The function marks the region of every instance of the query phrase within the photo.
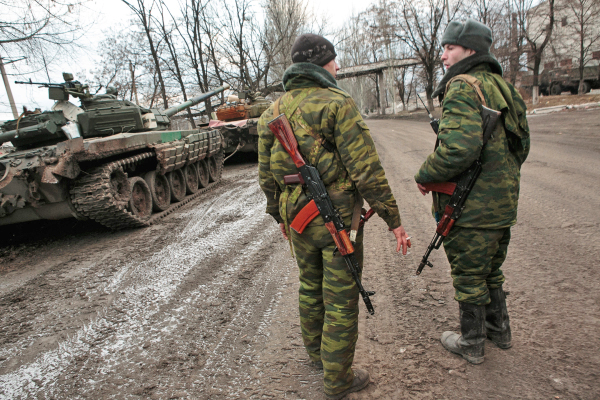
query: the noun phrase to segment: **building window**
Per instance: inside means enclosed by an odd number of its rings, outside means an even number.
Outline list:
[[[560,61],[560,65],[561,67],[572,66],[572,59],[565,59]]]
[[[563,27],[568,25],[567,17],[565,17],[567,16],[563,17],[561,23]]]

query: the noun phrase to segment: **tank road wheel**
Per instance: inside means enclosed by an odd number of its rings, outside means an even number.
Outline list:
[[[148,185],[152,196],[153,210],[158,212],[166,210],[170,206],[171,198],[171,194],[168,180],[165,176],[160,174],[156,171],[152,171],[147,173],[144,177],[144,179]]]
[[[209,182],[208,166],[205,160],[201,160],[196,163],[196,167],[197,169],[199,186],[200,188],[204,188],[208,186]]]
[[[136,216],[143,220],[148,219],[152,213],[152,195],[146,181],[140,177],[133,177],[129,179],[131,191],[131,198],[129,202],[128,209],[131,212]]]
[[[177,169],[170,172],[166,175],[168,180],[171,193],[171,202],[178,202],[182,201],[185,197],[186,191],[186,186],[184,174],[181,169]]]
[[[111,172],[110,177],[110,182],[111,192],[114,199],[117,204],[121,204],[121,208],[128,203],[131,195],[130,186],[127,175],[120,167]]]
[[[213,156],[209,157],[207,161],[208,165],[209,178],[210,182],[215,182],[220,180],[222,174],[223,162],[223,152],[221,151]]]
[[[199,182],[197,170],[195,164],[190,164],[183,167],[185,177],[186,187],[186,193],[191,194],[198,192],[199,186]]]

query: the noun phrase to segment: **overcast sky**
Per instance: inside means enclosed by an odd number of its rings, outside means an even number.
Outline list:
[[[87,47],[85,51],[75,54],[59,63],[55,64],[50,76],[53,82],[62,82],[62,72],[71,72],[75,74],[81,71],[89,71],[98,62],[96,48],[98,42],[102,40],[104,30],[121,30],[132,16],[131,10],[120,0],[92,0],[87,5],[90,11],[83,13],[84,22],[89,22],[89,30],[80,42]],[[334,30],[342,26],[352,14],[357,14],[365,9],[376,0],[307,0],[309,7],[313,8],[315,13],[325,15],[329,24],[328,30]],[[18,112],[22,112],[22,107],[26,106],[30,111],[39,106],[43,110],[49,109],[53,102],[47,99],[47,90],[36,86],[14,84],[14,80],[26,80],[30,78],[34,81],[47,81],[46,75],[42,72],[28,76],[20,76],[8,75]],[[0,83],[0,121],[13,119],[4,85]],[[7,74],[14,74],[16,70],[7,65]],[[178,0],[171,0],[174,9],[178,9]],[[255,4],[260,4],[260,0],[256,0]]]

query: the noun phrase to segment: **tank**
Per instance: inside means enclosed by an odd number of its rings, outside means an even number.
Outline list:
[[[170,130],[170,117],[229,88],[225,85],[176,106],[163,110],[145,108],[128,101],[118,100],[116,90],[108,88],[105,94],[91,95],[88,86],[74,80],[71,74],[63,73],[64,84],[17,82],[48,87],[49,98],[56,101],[50,111],[26,111],[18,118],[0,125],[0,144],[5,143],[0,150],[0,226],[42,219],[56,220],[73,217],[80,220],[92,219],[112,229],[147,226],[180,205],[208,190],[221,179],[224,141],[219,129],[187,130]],[[79,106],[69,101],[70,97],[79,98]]]
[[[224,138],[224,150],[226,154],[237,152],[258,152],[258,140],[257,123],[260,116],[272,103],[258,93],[253,93],[249,91],[242,91],[236,96],[230,96],[227,104],[223,105],[216,110],[216,119],[209,121],[209,127],[214,128],[219,128]]]

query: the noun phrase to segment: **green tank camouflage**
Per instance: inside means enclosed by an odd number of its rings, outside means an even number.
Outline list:
[[[323,361],[325,393],[332,395],[342,392],[352,385],[353,377],[352,367],[355,347],[358,336],[359,294],[358,289],[343,259],[339,254],[333,255],[335,247],[332,237],[321,218],[316,218],[315,223],[311,223],[301,236],[292,230],[291,236],[300,273],[299,304],[300,321],[304,344],[311,361]],[[363,236],[361,228],[358,235],[355,249],[361,270],[363,266]],[[345,223],[350,223],[349,218]]]
[[[478,229],[458,227],[454,226],[443,242],[444,248],[451,267],[451,274],[455,291],[455,300],[476,305],[485,305],[490,303],[489,289],[500,288],[505,280],[501,267],[506,257],[511,235],[510,228],[496,229]]]
[[[513,86],[505,82],[498,74],[493,74],[487,64],[482,64],[467,72],[482,83],[481,87],[488,107],[503,112],[504,123],[500,122],[482,153],[483,169],[465,204],[461,218],[456,222],[456,226],[494,229],[512,226],[516,223],[520,180],[520,167],[528,155],[530,143],[529,132],[526,117],[526,107],[522,99]],[[472,87],[461,81],[455,81],[449,86],[443,102],[443,109],[439,129],[440,146],[429,156],[415,176],[417,183],[453,181],[478,158],[482,147],[482,136],[480,107],[481,103]],[[439,205],[438,212],[442,211],[449,200],[449,195],[439,194]]]

